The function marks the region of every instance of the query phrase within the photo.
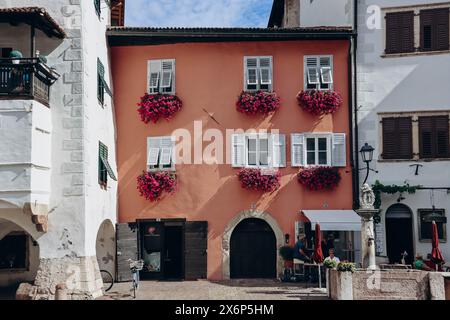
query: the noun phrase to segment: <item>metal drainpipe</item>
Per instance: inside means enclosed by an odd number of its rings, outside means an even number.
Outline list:
[[[359,171],[359,141],[358,118],[358,102],[357,69],[357,64],[358,32],[358,0],[354,0],[354,31],[355,35],[353,38],[354,43],[353,52],[353,58],[354,66],[353,64],[354,78],[353,91],[354,99],[353,97],[354,105],[353,109],[354,135],[354,170],[354,174],[353,178],[354,182],[354,203],[355,209],[359,208],[359,186],[360,182]]]

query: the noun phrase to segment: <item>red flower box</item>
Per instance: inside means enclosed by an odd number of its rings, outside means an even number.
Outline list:
[[[306,90],[308,91],[302,91],[298,94],[297,99],[299,104],[304,110],[309,112],[315,115],[328,114],[334,113],[339,110],[343,102],[342,96],[338,92],[332,91]]]
[[[137,104],[139,108],[137,109],[142,121],[147,124],[151,121],[155,123],[161,118],[168,120],[172,119],[175,113],[182,109],[182,102],[176,95],[164,94],[159,94],[146,94],[141,98],[141,102]]]
[[[250,190],[266,192],[271,192],[277,190],[280,186],[280,180],[281,174],[278,170],[275,174],[263,175],[260,169],[250,169],[246,168],[239,171],[238,176],[241,183],[242,188]]]
[[[280,98],[273,92],[267,92],[259,90],[255,92],[249,92],[243,91],[240,96],[236,104],[237,110],[242,113],[249,115],[254,115],[258,113],[265,114],[269,114],[274,112],[279,109],[280,105]]]
[[[139,191],[141,196],[145,197],[145,199],[154,202],[160,200],[163,192],[173,193],[177,185],[176,175],[172,173],[168,172],[143,172],[137,179],[137,188]]]
[[[341,178],[338,168],[330,167],[315,167],[311,168],[307,168],[301,171],[298,175],[298,181],[305,186],[310,190],[314,191],[325,190],[331,190],[338,186]]]

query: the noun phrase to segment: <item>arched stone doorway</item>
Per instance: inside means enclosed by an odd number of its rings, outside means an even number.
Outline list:
[[[16,224],[8,220],[0,218],[0,287],[5,287],[16,286],[23,282],[32,282],[35,280],[39,264],[40,254],[39,245],[28,232]]]
[[[231,243],[233,232],[241,222],[247,219],[259,219],[264,221],[271,229],[275,237],[276,247],[275,245],[276,265],[276,276],[280,276],[282,274],[283,262],[278,252],[280,247],[283,246],[284,240],[283,232],[276,221],[269,213],[260,211],[249,210],[240,212],[236,217],[232,219],[224,230],[222,244],[222,269],[223,279],[230,279],[231,273],[230,274],[231,268],[230,262],[231,254]]]
[[[276,259],[277,253],[276,242],[276,238],[274,233],[270,226],[264,220],[253,218],[249,218],[241,221],[232,233],[230,244],[230,278],[238,279],[255,278],[276,278]]]
[[[405,259],[407,264],[411,264],[414,259],[414,248],[413,225],[413,218],[411,209],[407,206],[403,204],[393,204],[386,212],[386,237],[387,253],[390,263],[399,263],[402,258],[402,253],[407,252],[407,255]]]
[[[99,267],[100,270],[105,270],[111,273],[115,278],[115,251],[116,253],[115,244],[115,230],[114,226],[110,220],[105,220],[100,226],[97,234],[96,245],[96,254]]]

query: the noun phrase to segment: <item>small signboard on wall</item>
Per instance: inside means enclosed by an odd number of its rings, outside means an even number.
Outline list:
[[[375,229],[375,243],[376,255],[382,255],[384,250],[383,236],[384,232],[384,225],[380,223],[374,225]]]

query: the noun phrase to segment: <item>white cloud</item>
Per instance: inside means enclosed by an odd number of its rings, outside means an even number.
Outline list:
[[[272,0],[130,0],[126,2],[126,26],[133,26],[175,27],[232,27],[239,26],[246,27],[250,26],[261,27],[267,26]]]

